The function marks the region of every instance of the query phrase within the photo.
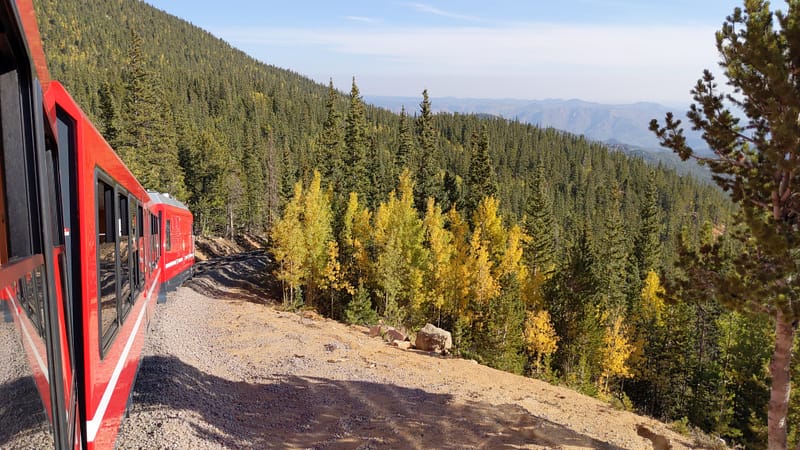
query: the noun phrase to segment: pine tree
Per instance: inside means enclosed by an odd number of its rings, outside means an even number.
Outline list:
[[[524,351],[524,332],[525,310],[519,296],[519,287],[515,273],[502,278],[499,283],[500,294],[492,298],[481,313],[482,320],[472,326],[478,332],[473,332],[473,339],[476,345],[476,352],[487,364],[498,369],[518,374],[523,372],[526,359]]]
[[[722,297],[737,308],[769,314],[775,321],[775,343],[770,371],[772,384],[769,407],[768,446],[770,450],[787,448],[787,418],[791,388],[790,367],[798,310],[792,306],[800,301],[800,281],[797,254],[800,244],[796,237],[800,212],[800,155],[798,115],[800,111],[800,96],[796,95],[798,64],[796,45],[800,20],[800,4],[791,2],[786,13],[770,11],[770,3],[762,0],[746,0],[744,11],[737,7],[716,35],[721,66],[736,97],[719,92],[714,76],[707,69],[692,91],[695,103],[691,105],[688,116],[694,127],[704,132],[704,138],[715,155],[706,157],[695,154],[687,144],[679,121],[669,112],[662,128],[654,118],[649,125],[663,145],[672,149],[683,159],[693,158],[710,167],[715,181],[742,207],[738,220],[746,225],[749,232],[741,238],[750,240],[753,251],[746,259],[738,258],[732,276],[715,277],[712,287],[724,290]],[[759,280],[758,288],[764,292],[731,292],[730,285],[742,287],[741,276]],[[726,99],[745,114],[747,123],[743,125],[724,103]]]
[[[378,322],[378,316],[375,310],[373,309],[368,290],[361,284],[359,284],[354,296],[348,305],[345,311],[345,318],[348,323],[353,324],[365,324],[370,325]]]
[[[537,169],[535,178],[532,184],[532,191],[526,203],[524,218],[522,222],[524,231],[530,238],[525,248],[525,262],[533,276],[540,276],[544,279],[549,278],[555,270],[556,253],[555,232],[556,223],[553,216],[552,203],[550,196],[545,187],[543,167],[540,165]]]
[[[224,153],[222,146],[210,131],[204,130],[196,136],[180,146],[181,165],[186,173],[186,182],[188,193],[188,202],[194,215],[195,228],[200,230],[200,234],[205,235],[218,232],[224,229],[225,221],[225,205],[227,198],[224,180],[229,169],[229,159]]]
[[[344,178],[342,188],[344,192],[356,192],[362,195],[366,204],[371,205],[374,200],[370,174],[367,170],[367,159],[369,142],[367,136],[367,125],[364,105],[354,77],[350,95],[350,104],[345,125],[345,134],[344,139],[346,152],[345,157]]]
[[[398,174],[405,168],[412,170],[415,168],[414,162],[417,160],[415,149],[414,137],[413,130],[404,106],[403,106],[400,113],[398,135],[398,144],[395,159],[395,166],[398,170]]]
[[[174,132],[175,122],[171,108],[167,103],[159,81],[153,73],[147,70],[142,51],[143,40],[138,34],[131,31],[131,44],[128,55],[128,63],[123,76],[125,95],[116,142],[112,143],[123,160],[143,186],[149,189],[170,193],[181,199],[186,199],[186,192],[177,150],[177,139]]]
[[[439,151],[431,106],[426,88],[422,94],[424,99],[420,104],[420,114],[417,120],[417,135],[419,146],[418,166],[414,174],[416,181],[415,207],[420,211],[424,210],[427,202],[427,198],[432,197],[440,204],[444,199],[442,182],[439,176]]]
[[[626,290],[627,242],[621,211],[621,201],[622,193],[618,186],[613,186],[610,193],[610,204],[606,212],[604,238],[601,242],[599,251],[600,257],[600,263],[597,267],[598,273],[597,277],[600,281],[600,293],[603,299],[605,311],[609,312],[609,318],[613,321],[618,315],[623,313],[626,305]]]
[[[328,97],[326,105],[327,115],[318,142],[320,149],[320,168],[323,178],[332,188],[335,193],[340,193],[339,187],[343,180],[345,169],[343,154],[344,139],[341,126],[341,115],[336,108],[336,104],[338,97],[338,92],[335,90],[332,79],[329,81]]]
[[[656,186],[652,183],[647,183],[644,198],[641,205],[641,225],[635,241],[634,248],[635,255],[637,259],[640,273],[643,278],[650,271],[659,269],[661,258],[661,242],[660,235],[661,230]],[[651,179],[655,174],[651,173]]]
[[[492,197],[496,196],[497,190],[497,184],[496,179],[489,154],[489,149],[488,134],[484,125],[479,133],[473,133],[471,144],[471,153],[468,176],[466,181],[467,185],[467,195],[465,203],[465,208],[468,213],[474,211],[480,201],[485,197]]]
[[[257,148],[252,137],[246,134],[243,146],[242,172],[244,175],[244,192],[245,196],[244,225],[249,232],[256,232],[260,231],[263,224],[264,206],[265,195],[264,190],[264,175],[261,162],[264,158],[263,149]]]
[[[98,95],[100,103],[99,106],[100,110],[101,132],[106,141],[114,147],[117,143],[118,135],[118,125],[117,123],[119,119],[117,109],[114,102],[114,93],[110,83],[107,81],[103,83]]]
[[[583,385],[587,384],[595,374],[599,359],[600,346],[602,342],[603,330],[600,323],[601,315],[596,306],[599,283],[595,275],[595,262],[587,226],[584,225],[577,239],[568,250],[566,264],[555,275],[552,282],[548,286],[547,298],[549,311],[561,344],[555,354],[555,363],[567,379],[575,381]]]

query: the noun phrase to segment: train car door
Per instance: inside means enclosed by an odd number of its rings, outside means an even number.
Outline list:
[[[59,255],[58,266],[61,270],[64,312],[67,319],[68,342],[71,347],[70,353],[72,365],[71,392],[77,393],[77,386],[82,385],[83,368],[75,362],[83,361],[83,315],[80,283],[75,281],[80,279],[81,263],[80,246],[77,241],[80,235],[79,210],[77,188],[77,132],[75,119],[56,104],[56,131],[58,143],[57,170],[52,179],[59,193],[60,214],[61,224],[56,231],[63,237],[63,252]],[[81,404],[77,395],[71,395],[70,410],[75,412],[71,417],[85,417],[85,411],[77,411]],[[83,431],[76,429],[72,433]]]
[[[43,441],[19,443],[26,447],[40,447],[73,448],[81,442],[77,426],[77,397],[70,326],[70,308],[63,291],[66,278],[61,229],[62,225],[58,179],[59,169],[58,152],[49,122],[45,119],[41,86],[33,74],[17,12],[13,2],[1,2],[0,7],[0,128],[0,187],[5,197],[0,236],[5,242],[0,247],[0,298],[19,331],[11,348],[1,348],[20,362],[18,371],[8,371],[0,379],[0,392],[10,388],[0,408],[0,429],[11,428],[11,433],[0,433],[0,447],[16,447],[15,438],[30,439],[26,435],[28,429],[16,427],[14,414],[25,414],[24,403],[17,410],[13,402],[5,403],[28,385],[36,388],[27,392],[39,395],[41,407],[49,421],[49,434]]]

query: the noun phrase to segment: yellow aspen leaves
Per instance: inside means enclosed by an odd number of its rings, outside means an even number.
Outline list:
[[[658,276],[655,271],[650,270],[647,275],[644,281],[644,285],[641,294],[642,301],[641,308],[642,306],[641,314],[646,318],[652,321],[658,325],[663,325],[662,315],[665,307],[663,296],[665,295],[665,289],[661,284]]]
[[[557,349],[558,337],[553,327],[549,313],[545,310],[534,311],[526,311],[526,318],[524,330],[524,336],[525,348],[530,354],[534,355],[535,361],[535,372],[540,373],[542,359],[552,355]]]
[[[606,392],[608,389],[608,383],[611,378],[627,378],[633,375],[627,363],[630,356],[633,350],[633,346],[628,341],[622,324],[624,317],[620,316],[616,318],[611,326],[606,327],[605,334],[603,341],[601,368],[601,386]]]

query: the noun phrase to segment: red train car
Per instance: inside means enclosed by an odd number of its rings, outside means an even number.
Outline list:
[[[146,329],[163,281],[175,284],[189,273],[193,262],[192,216],[184,206],[162,201],[160,195],[152,196],[142,187],[59,83],[49,81],[30,0],[0,0],[0,311],[0,448],[113,448],[137,372]]]
[[[150,240],[152,230],[144,225],[150,222],[149,196],[59,83],[51,82],[44,95],[48,116],[55,119],[53,127],[58,133],[59,154],[63,162],[62,189],[63,209],[73,213],[64,217],[64,228],[69,230],[73,257],[71,271],[74,316],[80,323],[75,328],[75,342],[79,349],[76,367],[80,374],[80,398],[85,420],[85,441],[88,448],[112,448],[137,370],[146,328],[155,303],[155,291],[161,276],[158,268],[148,271],[146,243]]]
[[[194,257],[193,216],[187,207],[181,202],[168,195],[150,191],[149,193],[151,201],[147,206],[152,212],[155,221],[156,229],[164,231],[160,233],[160,241],[153,247],[158,253],[157,265],[161,274],[159,294],[159,302],[165,302],[167,292],[174,290],[192,275]]]

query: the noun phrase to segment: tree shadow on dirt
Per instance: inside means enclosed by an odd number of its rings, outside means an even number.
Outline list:
[[[274,277],[270,276],[274,265],[269,254],[262,250],[253,251],[199,262],[195,264],[193,277],[183,285],[210,298],[219,299],[237,299],[260,304],[273,303],[275,298],[280,295],[280,286],[275,285]]]
[[[148,356],[143,359],[134,393],[131,417],[141,416],[140,422],[153,428],[148,433],[157,433],[163,422],[182,410],[197,413],[187,415],[188,427],[203,440],[230,448],[442,448],[517,448],[531,445],[585,447],[616,450],[620,448],[589,437],[531,414],[516,404],[495,406],[480,402],[456,402],[451,395],[427,392],[423,390],[363,381],[341,381],[315,377],[280,376],[248,382],[232,381],[206,373],[174,357]]]

